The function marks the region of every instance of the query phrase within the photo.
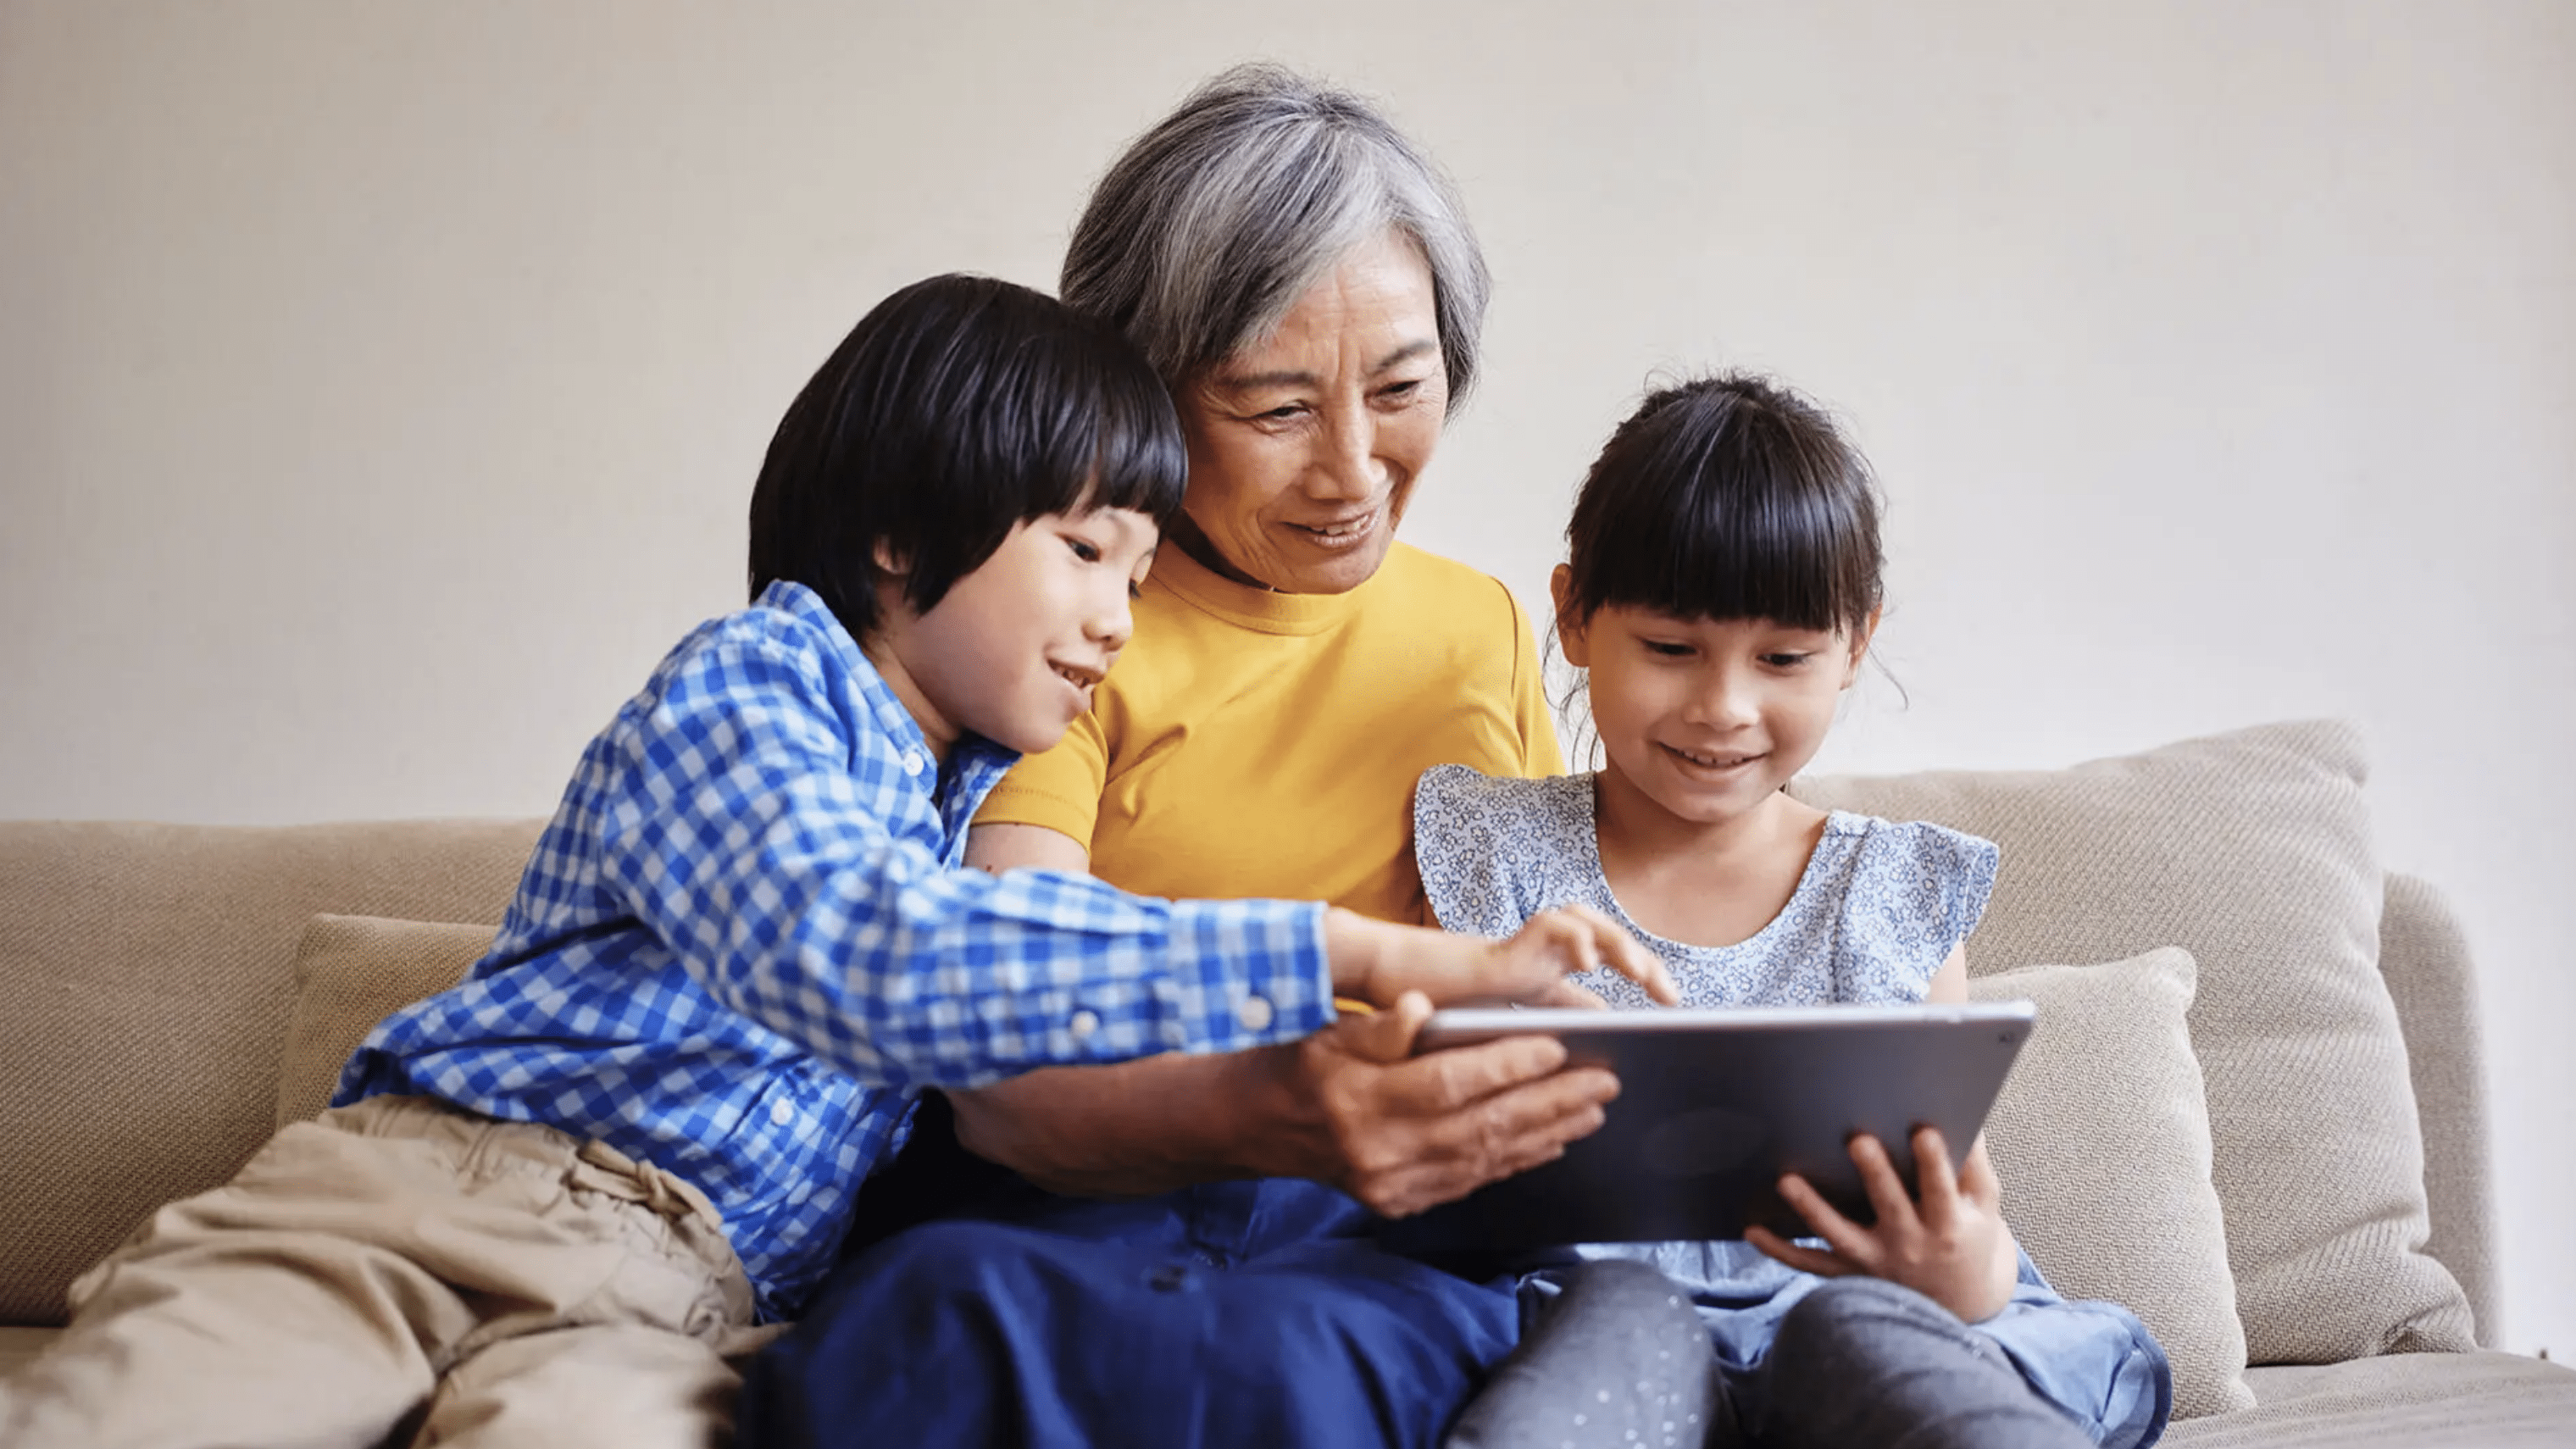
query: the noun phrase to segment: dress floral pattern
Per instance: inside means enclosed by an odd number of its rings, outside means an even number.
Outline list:
[[[1973,931],[1993,886],[1999,851],[1988,841],[1927,822],[1897,823],[1847,812],[1832,812],[1793,897],[1774,920],[1744,942],[1712,948],[1668,940],[1641,928],[1619,905],[1601,867],[1595,823],[1594,773],[1536,779],[1494,778],[1459,764],[1426,771],[1415,788],[1415,843],[1427,897],[1441,925],[1450,930],[1504,937],[1540,910],[1576,902],[1602,910],[1665,960],[1689,1007],[1920,1002],[1941,962]],[[1609,972],[1576,978],[1615,1007],[1651,1006],[1640,987]]]

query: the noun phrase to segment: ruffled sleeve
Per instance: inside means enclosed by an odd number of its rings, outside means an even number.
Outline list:
[[[1417,861],[1427,900],[1439,926],[1450,931],[1500,937],[1513,933],[1539,907],[1532,894],[1536,883],[1525,879],[1524,846],[1531,836],[1530,781],[1489,777],[1465,765],[1443,764],[1426,771],[1416,783],[1413,830]]]
[[[1835,987],[1837,1000],[1852,1002],[1921,1001],[1942,963],[1976,928],[1993,888],[2000,851],[1991,841],[1931,823],[1875,821],[1860,848],[1850,889],[1846,893]]]

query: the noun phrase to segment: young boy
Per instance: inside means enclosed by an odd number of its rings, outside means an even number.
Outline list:
[[[588,747],[489,953],[461,986],[383,1021],[346,1068],[333,1112],[282,1131],[225,1187],[165,1208],[72,1289],[73,1324],[44,1357],[0,1388],[0,1445],[371,1445],[381,1442],[704,1444],[721,1437],[736,1379],[724,1356],[797,1307],[833,1261],[858,1183],[900,1145],[922,1088],[972,1086],[1031,1067],[1244,1047],[1304,1036],[1333,1020],[1332,997],[1529,995],[1605,956],[1651,975],[1650,960],[1606,923],[1559,917],[1499,944],[1382,924],[1307,902],[1140,900],[1081,876],[963,869],[964,832],[979,802],[1018,754],[1053,744],[1129,636],[1128,599],[1182,493],[1185,447],[1161,383],[1124,341],[1026,288],[950,275],[905,288],[864,318],[786,413],[752,497],[751,608],[699,627]]]

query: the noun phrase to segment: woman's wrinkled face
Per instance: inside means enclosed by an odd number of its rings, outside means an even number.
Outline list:
[[[1189,447],[1188,516],[1227,563],[1243,575],[1286,593],[1340,593],[1368,580],[1381,564],[1420,471],[1435,449],[1446,413],[1447,387],[1430,271],[1416,245],[1391,234],[1356,250],[1300,298],[1273,335],[1243,350],[1182,391],[1180,411]]]

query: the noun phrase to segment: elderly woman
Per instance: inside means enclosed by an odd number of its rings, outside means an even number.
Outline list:
[[[1065,300],[1124,329],[1166,377],[1189,441],[1187,516],[1166,538],[1135,608],[1135,638],[1061,746],[1017,765],[980,815],[968,859],[990,868],[1087,869],[1126,889],[1167,897],[1316,897],[1391,921],[1423,918],[1407,814],[1414,780],[1436,763],[1520,776],[1562,770],[1528,620],[1493,578],[1394,541],[1398,524],[1476,370],[1488,276],[1455,197],[1422,155],[1369,105],[1273,68],[1220,75],[1130,148],[1099,185],[1075,231],[1061,283]],[[834,1443],[1431,1443],[1519,1336],[1509,1282],[1474,1283],[1377,1250],[1373,1215],[1412,1212],[1544,1159],[1595,1126],[1616,1082],[1534,1037],[1412,1058],[1417,1011],[1350,1019],[1291,1048],[1034,1073],[925,1110],[913,1148],[873,1189],[843,1269],[806,1319],[751,1375],[743,1426],[755,1440]]]

